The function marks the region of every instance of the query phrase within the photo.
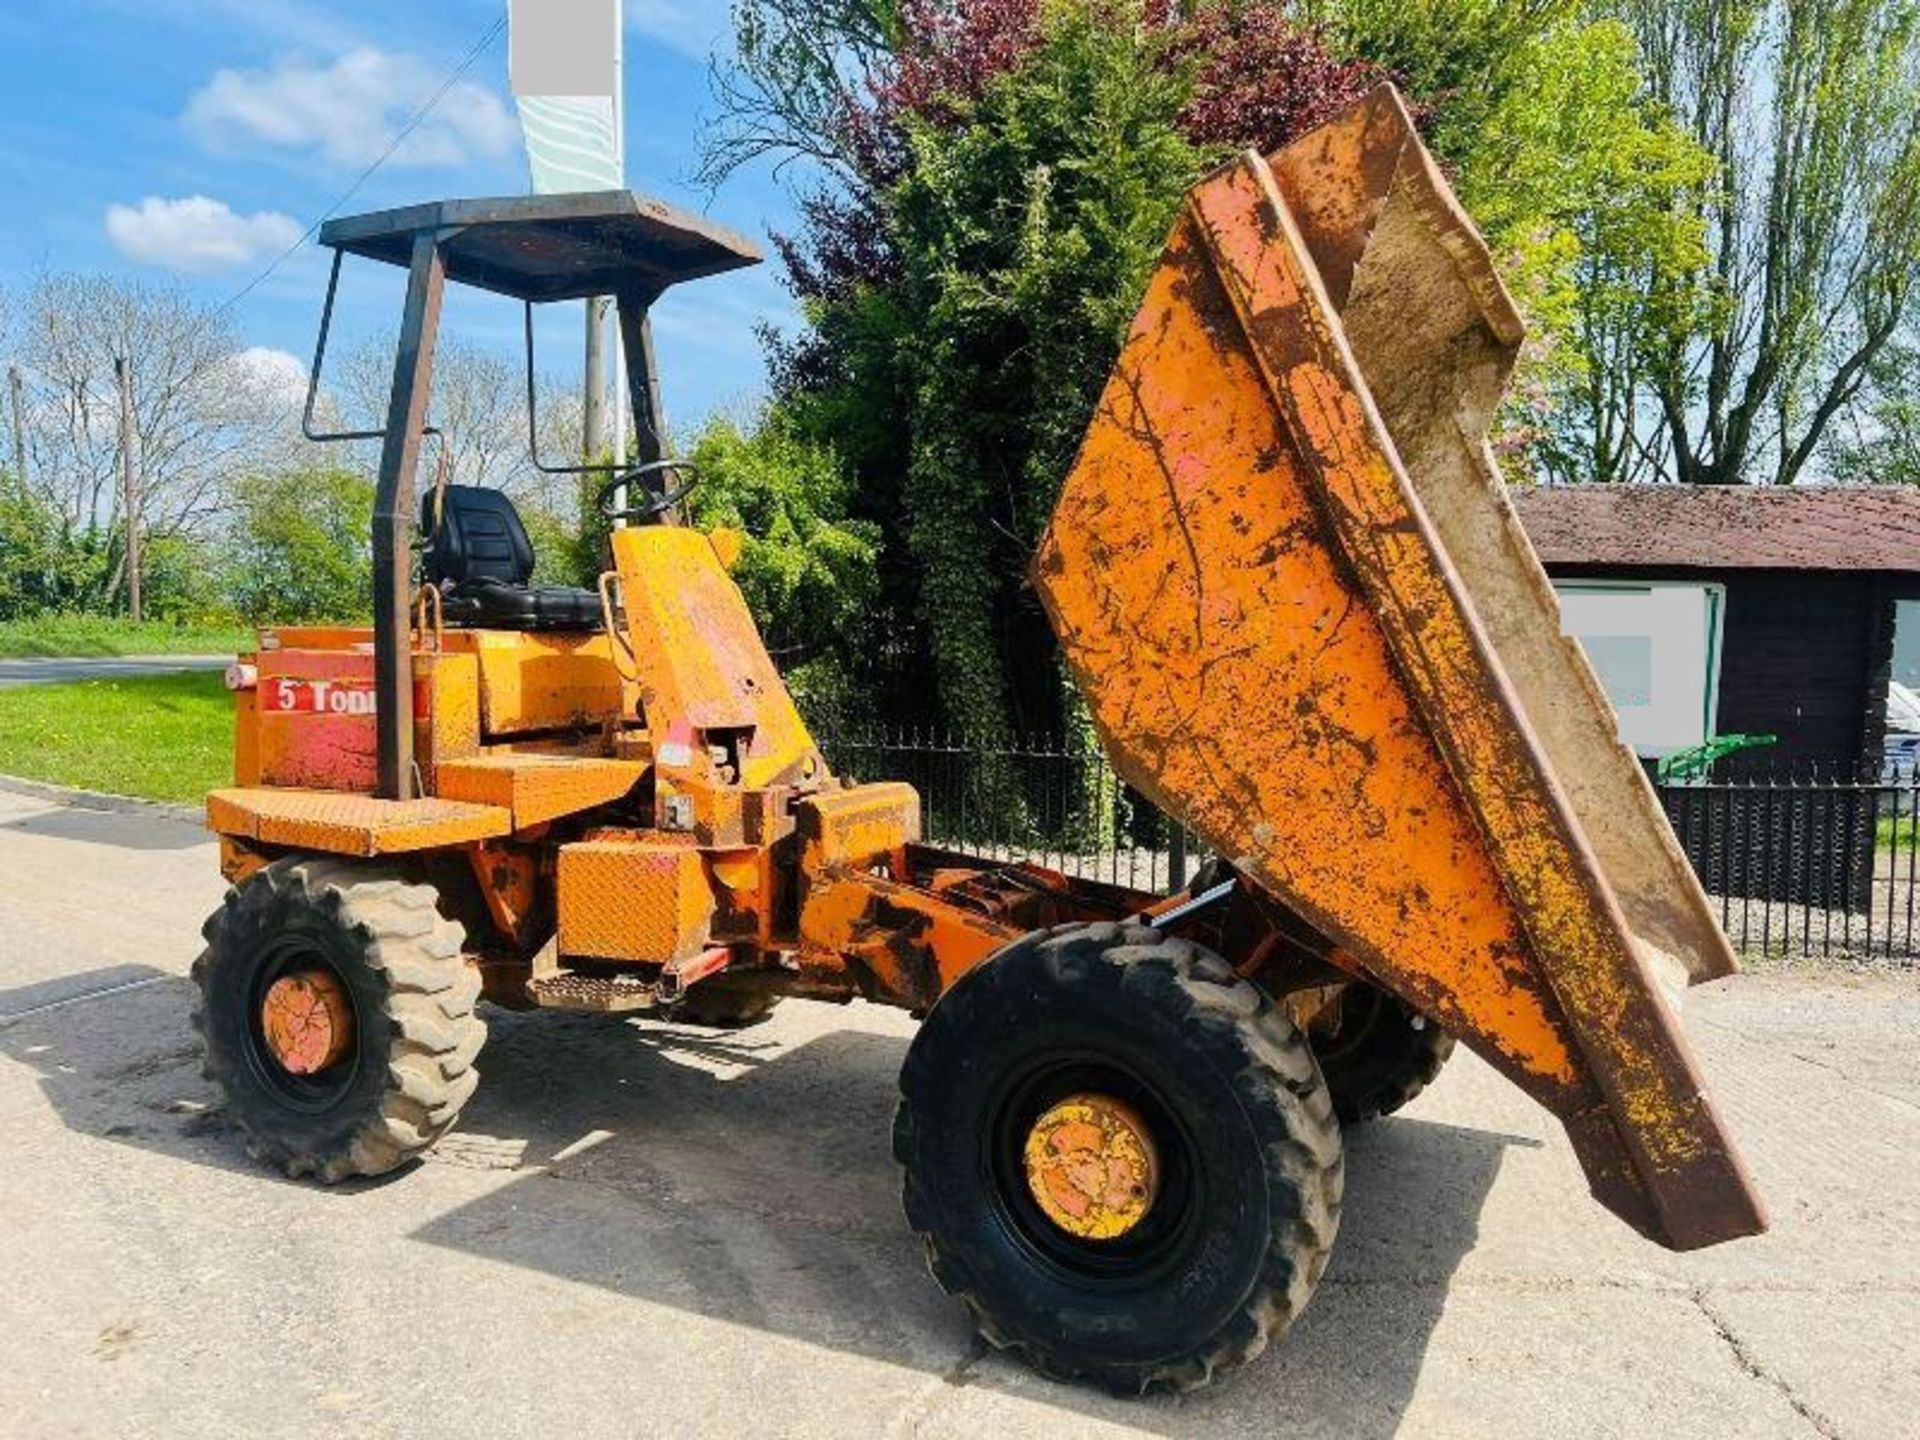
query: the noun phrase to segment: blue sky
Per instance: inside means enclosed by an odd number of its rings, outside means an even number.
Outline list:
[[[230,299],[336,199],[499,16],[506,0],[6,0],[0,19],[0,180],[14,200],[0,230],[0,287],[17,288],[41,268],[72,269],[177,279],[214,304]],[[790,222],[792,202],[767,173],[742,175],[711,197],[689,183],[709,105],[706,57],[727,40],[729,0],[627,0],[628,183],[763,239]],[[505,39],[493,42],[435,114],[347,205],[350,213],[445,196],[523,193],[527,176],[506,82]],[[671,418],[685,425],[714,407],[749,403],[765,383],[754,322],[790,320],[791,306],[771,266],[685,287],[662,302],[656,322]],[[326,272],[324,254],[309,245],[237,306],[234,320],[247,345],[308,356]],[[397,320],[398,274],[350,268],[342,287],[341,346]],[[519,313],[509,302],[477,296],[448,304],[445,333],[518,350]],[[571,307],[542,325],[542,369],[577,367],[579,320]]]

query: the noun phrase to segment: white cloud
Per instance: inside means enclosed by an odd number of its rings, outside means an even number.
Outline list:
[[[232,388],[269,405],[296,405],[304,402],[308,381],[308,363],[285,350],[262,346],[254,346],[241,351],[228,362]]]
[[[106,233],[119,252],[135,262],[195,274],[234,269],[287,250],[304,232],[297,220],[273,211],[240,216],[228,204],[200,195],[172,199],[148,196],[138,206],[110,205],[106,215]]]
[[[328,162],[345,167],[367,164],[379,156],[417,110],[436,92],[444,77],[416,58],[363,46],[350,50],[327,66],[302,58],[285,59],[269,70],[220,70],[190,101],[184,118],[188,130],[211,149],[233,151],[255,144],[285,149],[318,150]],[[507,155],[518,143],[518,127],[497,93],[465,79],[453,85],[388,163],[418,167],[450,166]]]
[[[682,54],[704,62],[732,33],[732,0],[628,0],[626,12],[628,27]]]

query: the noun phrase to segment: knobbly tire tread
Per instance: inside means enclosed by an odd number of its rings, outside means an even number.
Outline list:
[[[903,1205],[935,1281],[965,1306],[982,1338],[1054,1380],[1094,1384],[1121,1394],[1192,1390],[1257,1356],[1298,1318],[1322,1276],[1336,1236],[1344,1181],[1344,1161],[1339,1123],[1307,1041],[1286,1016],[1220,958],[1201,947],[1134,924],[1102,923],[1063,926],[1022,937],[959,982],[936,1006],[905,1059],[892,1148],[903,1169]],[[1037,983],[1085,993],[1105,992],[1117,981],[1119,1003],[1158,1008],[1209,1055],[1232,1063],[1231,1086],[1254,1133],[1268,1184],[1270,1230],[1254,1281],[1244,1298],[1212,1332],[1149,1362],[1112,1363],[1078,1349],[1056,1326],[1052,1337],[1018,1333],[998,1316],[966,1246],[943,1234],[941,1207],[920,1170],[921,1126],[915,1107],[941,1087],[967,1083],[953,1063],[966,1049],[964,1039],[942,1041],[937,1027],[964,1031],[972,1014],[988,1015],[1009,997],[1031,1000]]]
[[[479,1082],[475,1063],[486,1039],[486,1023],[474,1012],[480,993],[479,973],[463,959],[464,930],[439,912],[437,891],[377,864],[308,856],[279,859],[228,892],[223,905],[204,925],[207,948],[194,963],[193,1024],[204,1048],[203,1074],[218,1086],[253,1158],[294,1178],[311,1175],[326,1184],[387,1173],[427,1150],[451,1128]],[[362,1053],[353,1092],[332,1121],[303,1128],[249,1072],[245,1053],[236,1047],[232,1016],[214,1010],[233,1001],[227,989],[249,984],[249,956],[225,953],[250,930],[264,931],[304,910],[336,931],[356,1001]]]
[[[1437,1077],[1456,1047],[1452,1037],[1429,1021],[1417,1027],[1413,1022],[1418,1014],[1396,996],[1356,980],[1350,984],[1341,1003],[1362,999],[1382,1006],[1366,1035],[1343,1045],[1339,1035],[1316,1049],[1337,1116],[1344,1126],[1359,1125],[1391,1115],[1420,1095]]]

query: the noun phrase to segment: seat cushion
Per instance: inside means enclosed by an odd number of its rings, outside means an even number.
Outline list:
[[[588,590],[560,586],[518,586],[482,579],[446,585],[442,589],[442,612],[445,623],[454,627],[523,630],[572,630],[597,631],[603,628],[603,613],[598,595]]]
[[[422,532],[428,542],[423,565],[424,577],[440,589],[444,622],[455,627],[524,630],[600,630],[603,625],[601,604],[594,592],[568,587],[527,585],[536,562],[525,528],[511,500],[500,492],[479,487],[452,485],[422,496]]]

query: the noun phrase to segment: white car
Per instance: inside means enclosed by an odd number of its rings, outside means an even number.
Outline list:
[[[1920,769],[1920,696],[1912,689],[1898,682],[1890,682],[1887,709],[1883,773],[1887,779],[1912,779]]]

